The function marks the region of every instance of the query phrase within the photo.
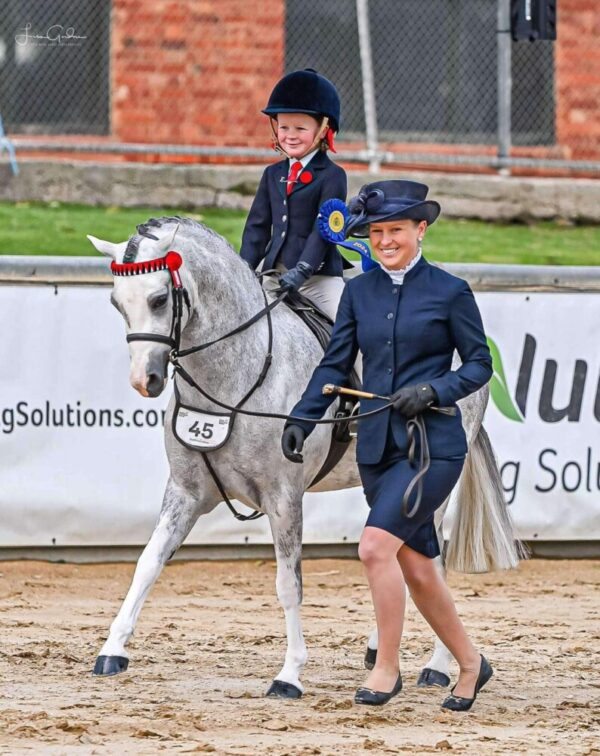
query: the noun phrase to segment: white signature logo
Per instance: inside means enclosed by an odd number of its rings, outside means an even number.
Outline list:
[[[32,24],[29,23],[15,35],[15,40],[16,44],[22,46],[26,45],[30,42],[37,42],[41,41],[54,43],[58,45],[63,45],[87,39],[86,35],[76,35],[74,27],[67,27],[57,24],[50,26],[45,34],[35,34],[31,32]]]

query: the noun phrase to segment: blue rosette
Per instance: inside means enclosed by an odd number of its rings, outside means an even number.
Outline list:
[[[379,265],[371,256],[369,248],[366,243],[360,240],[347,241],[346,236],[346,230],[350,216],[348,208],[342,200],[335,198],[326,201],[320,208],[317,220],[318,229],[322,238],[329,242],[358,253],[361,259],[362,272],[366,272]]]

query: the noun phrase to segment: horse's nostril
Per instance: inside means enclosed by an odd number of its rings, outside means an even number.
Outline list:
[[[147,391],[150,396],[154,397],[158,396],[161,392],[163,388],[163,380],[162,376],[157,373],[153,372],[148,375],[146,386]]]

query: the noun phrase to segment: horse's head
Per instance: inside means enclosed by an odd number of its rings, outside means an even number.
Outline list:
[[[111,301],[124,318],[128,334],[156,334],[168,337],[171,331],[173,317],[171,276],[168,270],[158,270],[140,275],[115,276]],[[122,243],[112,243],[87,235],[96,249],[118,263],[140,263],[164,257],[170,249],[178,224],[178,218],[152,219],[137,227],[137,233]],[[130,383],[142,396],[153,397],[159,396],[166,384],[168,376],[167,370],[170,345],[151,341],[138,340],[129,342],[130,356]],[[182,328],[185,324],[188,314],[184,306],[182,316]],[[182,277],[186,275],[182,269]]]

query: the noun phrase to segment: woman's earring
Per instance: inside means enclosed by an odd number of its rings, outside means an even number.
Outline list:
[[[418,253],[422,253],[422,243],[423,239],[424,238],[420,237],[418,239],[418,249],[417,247]]]

